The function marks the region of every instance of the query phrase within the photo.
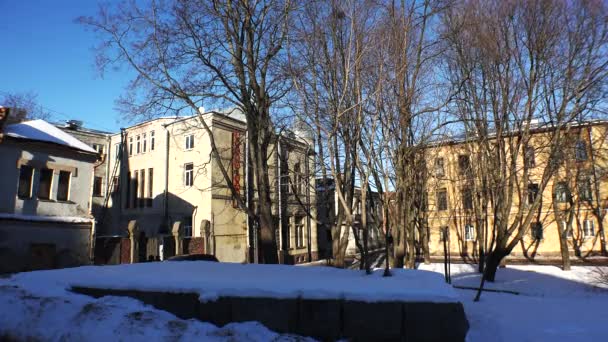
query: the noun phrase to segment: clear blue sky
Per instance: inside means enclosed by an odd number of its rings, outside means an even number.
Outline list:
[[[103,79],[94,67],[95,55],[93,48],[96,42],[94,34],[75,22],[75,18],[82,15],[93,15],[97,12],[98,0],[0,0],[0,92],[18,92],[31,91],[38,94],[38,104],[63,114],[53,113],[55,121],[70,119],[84,120],[86,127],[104,130],[117,131],[121,125],[125,123],[114,109],[114,101],[122,92],[128,80],[126,70],[104,74]]]

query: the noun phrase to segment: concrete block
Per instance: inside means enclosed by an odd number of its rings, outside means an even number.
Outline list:
[[[403,304],[398,302],[381,302],[371,303],[355,301],[344,301],[343,306],[343,325],[342,336],[347,337],[353,341],[398,341],[402,339]]]
[[[282,333],[292,332],[297,326],[297,311],[298,299],[292,299],[258,298],[248,298],[232,297],[231,301],[232,322],[257,321],[263,324],[271,330]]]
[[[198,317],[199,320],[212,323],[220,327],[232,322],[232,315],[231,298],[225,298],[221,297],[214,301],[203,302],[199,302]]]
[[[404,303],[404,322],[405,336],[407,341],[444,341],[448,342],[452,341],[457,342],[465,341],[467,332],[469,327],[463,307],[461,303],[436,303],[421,302],[417,303]]]
[[[341,301],[337,300],[323,300],[301,299],[299,304],[298,317],[298,324],[295,333],[305,336],[309,336],[324,340],[335,340],[339,338],[341,334]]]

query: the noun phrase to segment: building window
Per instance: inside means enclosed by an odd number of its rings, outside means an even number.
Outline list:
[[[116,143],[115,146],[115,157],[116,159],[120,159],[121,155],[121,145],[123,144],[119,143]]]
[[[134,172],[134,177],[132,190],[133,194],[133,206],[134,208],[138,208],[139,204],[139,178],[139,173],[136,169]]]
[[[142,169],[138,172],[140,173],[139,182],[139,206],[140,208],[144,208],[146,204],[146,199],[145,194],[146,184],[145,179],[146,181],[145,169]]]
[[[150,151],[153,151],[155,148],[155,131],[151,131],[150,134]]]
[[[592,220],[584,220],[583,223],[583,237],[585,238],[589,238],[595,236],[595,232],[594,221]]]
[[[470,169],[470,160],[468,155],[459,155],[458,158],[458,163],[459,171],[461,175],[468,173]]]
[[[449,241],[449,228],[446,226],[442,226],[444,227],[440,227],[440,242]]]
[[[295,183],[294,185],[296,194],[301,194],[302,192],[302,180],[300,164],[298,161],[294,166],[294,175]]]
[[[585,141],[583,140],[577,140],[576,144],[575,145],[575,155],[576,161],[586,161],[588,156],[587,155],[587,145]]]
[[[186,136],[185,145],[185,149],[188,150],[194,148],[194,135],[192,134]]]
[[[143,144],[143,153],[146,153],[147,149],[147,134],[145,133],[143,133],[143,138],[142,136]]]
[[[192,220],[192,216],[187,216],[189,217],[184,217],[183,226],[183,230],[185,238],[186,237],[192,237],[193,235],[193,229]]]
[[[470,188],[464,188],[462,191],[462,195],[463,207],[465,210],[469,210],[473,209],[473,197],[472,192]]]
[[[136,138],[136,154],[140,154],[141,152],[141,139],[140,135],[137,135]]]
[[[445,175],[444,162],[444,158],[436,158],[435,161],[435,176],[439,178],[444,177]]]
[[[447,190],[445,189],[441,189],[436,192],[437,203],[437,210],[442,211],[444,211],[448,209]]]
[[[93,196],[99,197],[102,196],[102,177],[96,177],[98,176],[94,177],[93,190]]]
[[[25,165],[21,165],[20,170],[18,187],[18,191],[17,193],[18,197],[24,199],[28,199],[32,197],[32,189],[33,171],[33,167]]]
[[[60,201],[68,201],[69,199],[71,173],[68,171],[61,171],[60,170],[59,175],[57,194],[57,200]],[[100,179],[100,188],[101,186],[101,178],[99,177],[95,177]]]
[[[529,205],[533,205],[539,192],[539,185],[536,183],[532,183],[528,185],[528,203]]]
[[[93,149],[95,149],[97,153],[102,154],[103,154],[103,145],[99,144],[92,144]]]
[[[465,241],[473,241],[475,236],[475,230],[474,226],[470,224],[466,224],[465,227]]]
[[[131,136],[129,139],[129,156],[132,156],[133,152],[133,139]]]
[[[533,147],[529,146],[525,148],[525,152],[524,156],[525,160],[525,163],[527,167],[531,168],[536,166],[535,161],[535,150]]]
[[[295,219],[295,230],[296,248],[300,248],[304,247],[304,217],[302,216],[296,216]]]
[[[45,168],[40,170],[40,177],[38,189],[38,198],[47,200],[51,198],[51,194],[53,174],[53,170]]]
[[[579,180],[578,184],[579,198],[582,201],[592,201],[593,197],[592,191],[591,188],[591,182],[589,178],[584,178],[580,180]]]
[[[563,203],[569,202],[569,195],[568,186],[566,182],[560,182],[556,184],[555,193],[555,198],[556,202]]]
[[[542,240],[543,238],[543,227],[541,223],[539,222],[535,222],[534,224],[533,222],[531,229],[531,233],[533,240],[538,241]]]
[[[125,208],[130,208],[131,200],[131,172],[129,172],[127,173],[126,186],[126,195]]]
[[[184,165],[184,185],[188,187],[193,185],[193,165],[192,163],[188,163]]]
[[[147,204],[146,202],[147,207],[152,207],[153,201],[153,168],[149,168],[148,171],[148,193]]]

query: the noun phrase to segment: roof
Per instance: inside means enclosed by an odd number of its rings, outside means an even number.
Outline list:
[[[3,133],[6,136],[14,138],[40,141],[62,145],[79,150],[92,153],[97,153],[93,148],[53,125],[43,120],[33,120],[6,126]]]

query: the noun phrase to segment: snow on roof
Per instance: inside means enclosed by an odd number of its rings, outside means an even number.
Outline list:
[[[377,269],[369,276],[363,271],[338,269],[329,267],[298,267],[283,265],[267,265],[224,263],[197,261],[168,261],[159,262],[97,267],[83,267],[41,272],[19,273],[11,279],[25,287],[32,286],[36,288],[40,284],[54,284],[40,289],[46,295],[57,295],[75,286],[99,288],[180,293],[197,293],[202,301],[214,300],[220,297],[258,297],[324,299],[343,299],[370,302],[401,301],[424,302],[458,302],[458,296],[454,289],[444,281],[442,275],[428,271],[397,269],[392,269],[393,277],[382,277],[383,269]]]
[[[97,153],[93,148],[84,143],[53,125],[43,120],[33,120],[5,126],[4,135],[15,138],[34,140],[48,142],[62,145],[88,152]]]

